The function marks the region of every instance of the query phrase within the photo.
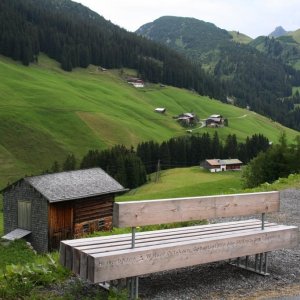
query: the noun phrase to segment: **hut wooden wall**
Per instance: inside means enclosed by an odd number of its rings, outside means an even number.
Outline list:
[[[59,247],[59,242],[65,239],[69,239],[73,237],[73,207],[72,203],[68,202],[55,203],[49,204],[48,215],[49,240],[49,250],[56,249]]]
[[[113,211],[114,195],[106,195],[104,196],[100,196],[89,198],[80,199],[62,202],[58,202],[49,204],[49,213],[48,217],[49,233],[49,250],[57,249],[61,240],[81,237],[89,233],[96,231],[106,231],[112,229],[112,217]]]
[[[91,233],[95,231],[104,231],[112,229],[112,217],[113,211],[114,195],[106,195],[104,196],[100,196],[88,199],[84,199],[76,200],[74,204],[74,237],[80,237],[88,233]]]
[[[109,195],[105,195],[107,196],[101,196],[93,198],[76,200],[74,204],[74,223],[83,223],[83,222],[102,218],[110,216],[112,216],[113,210],[113,200],[114,202],[113,196]]]

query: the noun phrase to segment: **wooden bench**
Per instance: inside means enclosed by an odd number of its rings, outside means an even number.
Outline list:
[[[251,270],[263,275],[267,274],[268,259],[267,252],[279,249],[296,247],[298,243],[298,228],[294,226],[279,225],[265,221],[265,213],[278,212],[280,207],[280,200],[278,192],[259,193],[183,198],[115,203],[113,222],[115,227],[132,227],[132,234],[124,234],[104,237],[86,238],[76,240],[62,241],[60,249],[60,260],[62,264],[84,279],[97,283],[124,278],[136,278],[131,281],[132,297],[137,297],[138,289],[138,276],[168,270],[224,260],[236,260],[235,264],[240,267]],[[252,219],[197,226],[193,226],[136,233],[135,227],[148,225],[200,220],[215,218],[256,215],[262,213],[262,220]],[[254,259],[249,259],[252,254]]]

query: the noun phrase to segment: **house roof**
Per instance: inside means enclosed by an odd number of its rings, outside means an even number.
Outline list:
[[[218,117],[210,117],[205,121],[211,121],[215,122],[220,123],[222,119]]]
[[[184,113],[183,115],[186,117],[190,118],[194,118],[195,117],[194,114],[190,113]]]
[[[71,171],[37,176],[24,178],[24,181],[28,183],[36,190],[40,193],[50,202],[56,202],[83,198],[106,194],[123,192],[127,190],[104,171],[100,168],[92,168],[83,170]]]
[[[220,166],[221,165],[220,160],[216,159],[206,159],[206,161],[209,165],[214,166]]]
[[[238,159],[206,159],[206,161],[209,165],[214,166],[228,165],[239,164],[244,164]]]
[[[222,164],[230,165],[233,164],[243,164],[242,161],[241,161],[238,159],[224,159],[220,161],[222,162]]]

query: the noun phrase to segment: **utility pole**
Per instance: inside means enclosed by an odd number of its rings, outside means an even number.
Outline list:
[[[157,183],[159,181],[160,173],[161,166],[160,165],[160,160],[158,160],[157,167],[156,175],[156,179],[155,182]]]

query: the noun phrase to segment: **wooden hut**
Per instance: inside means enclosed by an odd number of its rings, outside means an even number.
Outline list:
[[[100,168],[89,169],[57,173],[24,178],[2,190],[4,202],[4,229],[7,239],[13,239],[17,236],[23,235],[32,245],[39,252],[46,252],[53,249],[57,249],[61,240],[80,237],[90,232],[101,230],[110,230],[112,225],[113,204],[115,194],[123,192],[127,190]]]

